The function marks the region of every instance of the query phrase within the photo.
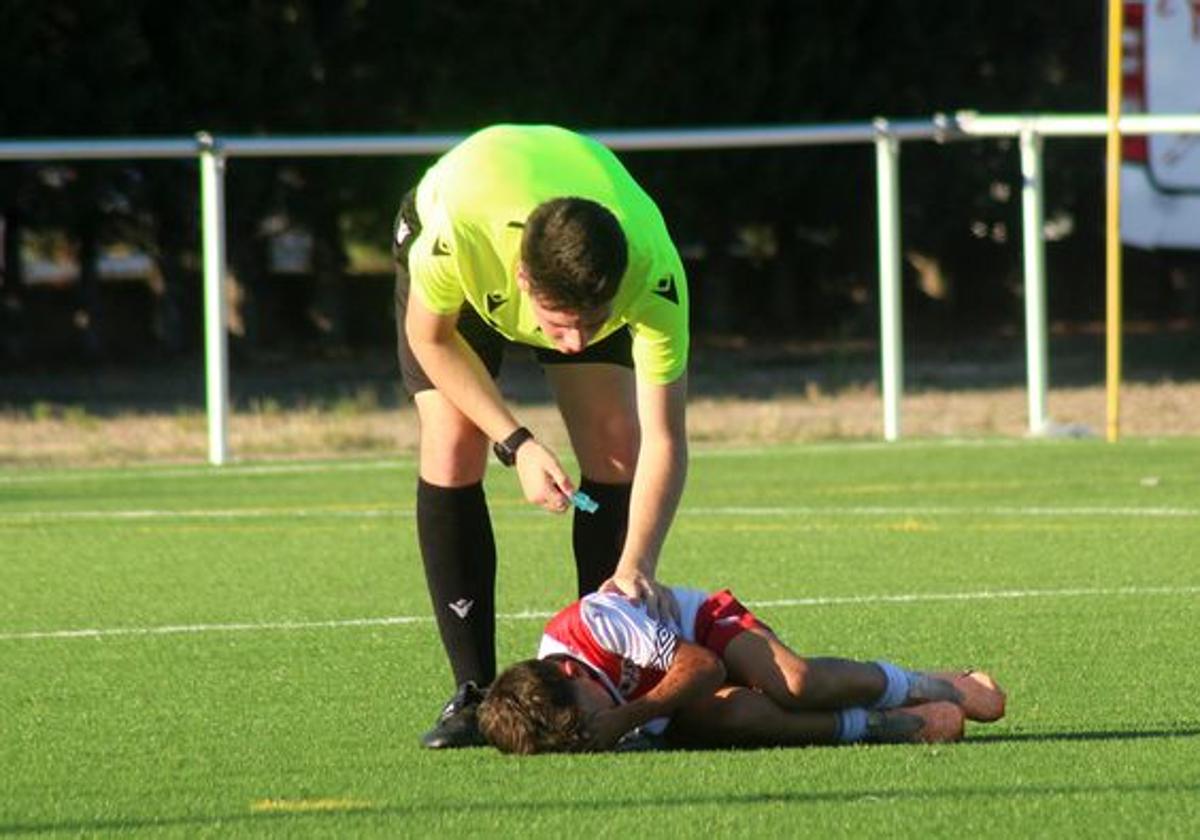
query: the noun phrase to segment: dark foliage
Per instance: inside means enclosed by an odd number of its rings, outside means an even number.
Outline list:
[[[1102,110],[1102,5],[1093,1],[793,0],[602,2],[396,0],[89,0],[1,0],[0,9],[1,137],[189,136],[201,129],[217,134],[462,133],[498,121],[549,121],[582,129],[867,121],[877,115],[921,118],[966,107],[986,112]],[[627,163],[658,199],[691,265],[697,329],[822,337],[872,334],[874,327],[874,174],[870,150],[860,148],[628,154]],[[271,343],[265,315],[275,292],[265,269],[268,239],[283,228],[303,228],[314,237],[311,277],[284,294],[306,296],[296,310],[326,347],[355,342],[344,279],[347,241],[386,243],[397,199],[429,160],[234,160],[228,173],[230,262],[244,290],[240,345]],[[1019,319],[1019,176],[1012,144],[981,142],[943,147],[906,145],[903,172],[908,299],[917,329],[934,332],[1002,327]],[[196,344],[197,178],[191,165],[132,161],[126,164],[0,164],[0,208],[10,233],[49,227],[66,230],[79,255],[112,241],[130,242],[154,257],[159,275],[141,325],[158,350],[179,352]],[[1071,219],[1071,235],[1050,245],[1051,271],[1062,281],[1050,298],[1058,317],[1093,317],[1100,298],[1100,151],[1093,144],[1080,153],[1048,155],[1048,217]],[[20,355],[22,337],[44,331],[11,259],[3,284],[7,356]],[[86,314],[80,352],[103,358],[104,297],[85,271],[73,308]],[[1163,299],[1149,295],[1148,313],[1162,315]]]

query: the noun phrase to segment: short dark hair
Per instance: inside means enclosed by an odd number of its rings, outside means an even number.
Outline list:
[[[522,754],[582,751],[587,741],[582,710],[577,705],[570,680],[555,662],[533,659],[516,663],[497,677],[477,711],[479,729],[487,741],[502,752]]]
[[[536,207],[526,221],[521,244],[521,254],[533,291],[551,307],[579,312],[593,310],[608,303],[615,295],[628,263],[628,246],[624,232],[614,214],[595,201],[577,197],[564,197],[546,201]]]

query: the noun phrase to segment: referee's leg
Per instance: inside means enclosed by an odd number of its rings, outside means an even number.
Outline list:
[[[432,605],[442,643],[458,687],[431,729],[420,739],[427,748],[450,748],[483,744],[474,714],[484,689],[495,676],[495,604],[496,550],[483,482],[488,448],[486,437],[433,386],[409,347],[404,328],[410,279],[407,268],[407,247],[420,231],[419,223],[407,202],[398,218],[395,232],[396,278],[395,305],[399,359],[404,383],[416,406],[420,430],[420,470],[415,502],[419,544]],[[466,336],[493,375],[498,371],[502,345],[481,333]]]
[[[581,468],[580,488],[599,504],[594,514],[575,510],[572,541],[576,564],[578,592],[581,596],[593,591],[614,573],[623,550],[627,531],[632,482],[640,444],[640,433],[636,410],[636,389],[633,370],[619,362],[596,361],[572,364],[547,364],[545,368]]]

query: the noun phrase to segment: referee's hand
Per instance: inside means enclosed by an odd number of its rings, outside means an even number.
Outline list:
[[[655,621],[680,623],[680,614],[678,602],[670,589],[638,571],[628,576],[619,572],[600,585],[598,591],[621,594],[635,602],[644,604],[648,615]]]
[[[574,484],[562,467],[554,453],[535,439],[530,439],[517,449],[515,464],[524,495],[527,501],[553,513],[564,513],[570,506],[570,496],[574,491]]]

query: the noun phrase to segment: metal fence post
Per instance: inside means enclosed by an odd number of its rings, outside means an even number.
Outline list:
[[[226,295],[224,280],[226,275],[224,189],[225,158],[211,135],[202,131],[195,136],[198,145],[201,182],[201,217],[203,246],[205,334],[206,397],[208,424],[208,460],[213,465],[223,465],[229,458],[227,433],[229,410]]]
[[[1042,136],[1027,124],[1020,132],[1020,154],[1022,181],[1023,256],[1029,434],[1043,435],[1047,429],[1047,390],[1048,368],[1044,229],[1044,188],[1043,181]]]
[[[903,375],[901,304],[901,246],[899,192],[899,141],[884,118],[874,121],[877,176],[877,194],[880,301],[880,331],[884,436],[887,441],[899,440],[901,422],[900,403]]]

